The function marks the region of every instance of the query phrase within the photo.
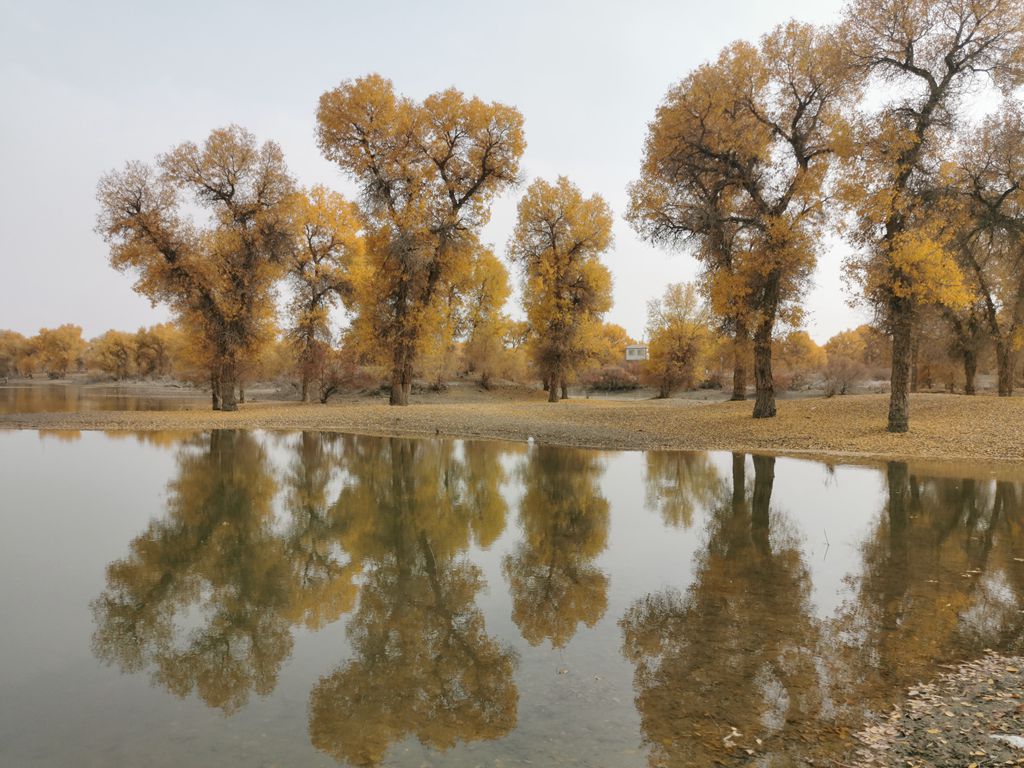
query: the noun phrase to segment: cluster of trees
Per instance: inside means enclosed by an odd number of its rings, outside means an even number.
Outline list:
[[[66,324],[54,329],[42,328],[35,336],[27,337],[14,331],[0,330],[0,377],[30,377],[44,375],[51,379],[62,379],[70,373],[85,372],[101,373],[120,381],[129,378],[161,378],[173,375],[177,378],[188,379],[196,375],[196,364],[182,329],[172,323],[161,323],[132,333],[115,330],[110,330],[91,340],[84,338],[81,326]]]
[[[790,21],[754,43],[735,42],[672,88],[650,124],[641,174],[630,190],[628,218],[639,233],[657,243],[690,248],[703,267],[701,289],[720,323],[736,339],[735,396],[744,396],[747,348],[753,344],[757,418],[775,415],[771,342],[777,324],[796,322],[829,222],[838,223],[855,249],[847,264],[849,277],[876,314],[877,325],[892,338],[889,429],[898,433],[908,429],[908,397],[916,337],[926,314],[938,311],[959,334],[967,377],[973,381],[972,357],[981,338],[996,345],[1001,395],[1009,395],[1024,306],[1021,226],[1024,220],[1020,151],[1024,128],[1014,91],[1024,80],[1024,5],[1018,0],[852,0],[839,24],[826,29]],[[994,117],[975,128],[964,118],[964,96],[991,84],[1003,99]]]
[[[755,418],[776,413],[774,355],[785,327],[799,327],[810,279],[829,231],[843,233],[854,248],[846,273],[890,341],[890,431],[906,431],[916,351],[938,322],[954,336],[970,394],[980,354],[990,346],[998,369],[999,395],[1012,393],[1015,356],[1024,339],[1024,223],[1023,108],[1014,90],[1024,82],[1024,3],[1020,0],[852,0],[839,24],[827,28],[789,21],[754,43],[738,40],[671,88],[650,124],[640,176],[631,186],[627,219],[644,238],[671,247],[685,247],[703,266],[698,285],[673,291],[650,307],[653,378],[661,392],[693,382],[705,326],[732,339],[733,398],[744,400],[751,366],[756,390]],[[202,145],[186,142],[148,164],[133,162],[101,179],[99,230],[110,245],[111,265],[137,276],[136,290],[173,310],[212,386],[214,408],[234,409],[239,379],[275,336],[275,289],[285,279],[293,296],[282,331],[290,345],[305,399],[316,382],[323,398],[369,364],[386,369],[393,405],[407,404],[414,376],[440,379],[458,353],[485,384],[509,368],[509,351],[526,361],[556,401],[611,337],[601,318],[611,305],[611,276],[599,259],[612,244],[612,212],[599,194],[588,197],[566,178],[533,181],[522,198],[506,257],[521,273],[525,326],[502,312],[510,291],[507,269],[480,237],[495,198],[518,185],[525,142],[522,115],[513,107],[446,90],[417,101],[396,93],[390,80],[370,74],[323,93],[316,115],[318,147],[359,187],[358,202],[322,187],[301,190],[290,175],[279,147],[235,126],[213,131]],[[972,127],[964,113],[964,96],[985,86],[1002,95],[999,107],[985,123]],[[332,332],[329,316],[342,306],[352,321],[341,337]]]
[[[290,176],[279,147],[236,126],[213,131],[201,146],[187,142],[159,157],[154,165],[132,162],[100,179],[98,232],[108,241],[112,266],[136,275],[138,292],[171,308],[191,347],[193,357],[208,371],[215,409],[234,409],[239,381],[277,336],[275,290],[284,279],[292,295],[281,332],[291,348],[305,400],[318,383],[322,399],[355,377],[362,366],[379,366],[387,371],[393,405],[407,405],[415,375],[441,382],[458,354],[484,384],[521,366],[527,354],[541,377],[565,397],[567,382],[584,360],[594,360],[607,336],[600,319],[611,304],[611,277],[597,259],[611,244],[612,214],[600,196],[586,197],[564,177],[552,185],[538,179],[525,193],[508,257],[521,266],[528,324],[513,322],[502,310],[510,292],[508,269],[479,238],[495,197],[520,182],[519,161],[525,146],[522,114],[507,105],[483,102],[450,88],[418,102],[396,93],[388,79],[373,75],[346,82],[322,95],[317,114],[317,137],[322,153],[359,185],[359,204],[325,188],[300,189]],[[340,305],[352,320],[340,339],[332,331],[329,313]],[[203,221],[192,214],[197,206],[209,214]]]

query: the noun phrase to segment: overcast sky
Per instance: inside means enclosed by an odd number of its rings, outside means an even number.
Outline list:
[[[601,192],[615,211],[615,246],[605,259],[614,276],[614,307],[607,317],[638,337],[643,333],[646,300],[661,293],[666,283],[692,279],[697,267],[688,254],[670,253],[641,242],[622,219],[627,185],[638,173],[646,125],[669,86],[734,39],[754,39],[790,17],[825,24],[838,18],[842,0],[742,0],[655,2],[358,2],[61,2],[0,0],[0,262],[0,327],[28,333],[70,321],[82,325],[88,337],[110,328],[130,330],[168,318],[131,290],[131,279],[108,267],[106,246],[95,232],[95,185],[100,175],[130,159],[148,160],[184,140],[201,141],[212,128],[237,123],[282,146],[292,172],[302,184],[324,183],[351,194],[353,185],[317,152],[313,118],[319,94],[344,80],[375,71],[393,80],[397,91],[418,99],[450,85],[482,98],[516,105],[524,115],[528,146],[521,163],[526,179],[567,175],[587,193]],[[808,300],[807,329],[819,342],[864,318],[848,306],[840,275],[842,245],[822,256]],[[521,190],[513,190],[498,202],[484,236],[503,255]]]

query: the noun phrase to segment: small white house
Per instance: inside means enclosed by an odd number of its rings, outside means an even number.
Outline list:
[[[638,344],[634,345],[626,345],[625,358],[626,362],[640,361],[644,361],[648,359],[649,355],[649,350],[647,345]]]

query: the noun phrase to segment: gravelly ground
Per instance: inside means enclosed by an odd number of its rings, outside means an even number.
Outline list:
[[[1024,765],[1024,665],[1024,658],[990,654],[977,661],[966,663],[928,683],[909,690],[905,701],[887,714],[879,716],[856,736],[861,744],[851,762],[836,764],[870,768],[938,768]]]
[[[612,449],[710,449],[827,455],[850,458],[909,458],[951,460],[967,459],[1012,462],[1024,461],[1024,398],[924,394],[911,396],[911,431],[901,436],[884,431],[888,399],[884,394],[780,401],[776,419],[752,420],[750,402],[704,402],[684,399],[635,401],[573,400],[550,404],[530,394],[483,396],[466,402],[441,396],[423,398],[406,408],[391,408],[377,398],[353,397],[328,405],[275,402],[246,403],[234,414],[201,410],[176,411],[100,412],[0,415],[0,427],[64,430],[200,430],[216,428],[313,429],[378,434],[439,435],[523,440],[532,435],[538,442]]]

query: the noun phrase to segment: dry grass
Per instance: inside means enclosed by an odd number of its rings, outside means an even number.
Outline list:
[[[248,403],[235,413],[194,410],[186,411],[96,412],[0,415],[0,428],[95,430],[203,430],[217,428],[310,429],[375,434],[434,435],[523,440],[532,435],[538,442],[599,448],[628,449],[709,449],[831,456],[849,459],[890,458],[932,459],[943,462],[962,459],[1018,462],[1024,460],[1024,398],[971,397],[933,394],[911,396],[911,432],[903,435],[888,434],[884,428],[888,401],[885,395],[869,395],[781,401],[776,419],[752,420],[750,402],[572,400],[554,404],[544,403],[536,393],[515,392],[471,398],[427,396],[405,408],[391,408],[378,399],[352,398],[328,406],[280,402]]]

